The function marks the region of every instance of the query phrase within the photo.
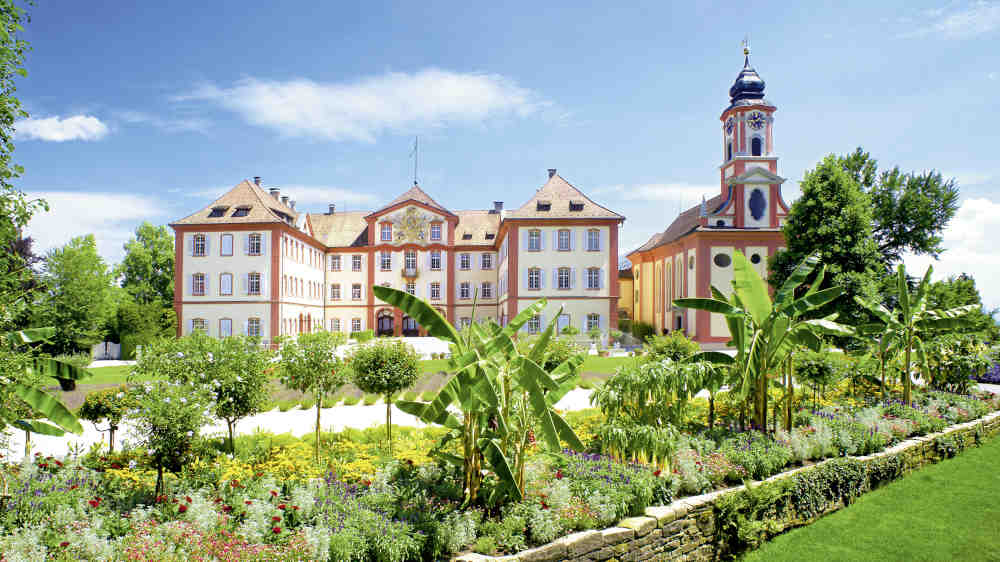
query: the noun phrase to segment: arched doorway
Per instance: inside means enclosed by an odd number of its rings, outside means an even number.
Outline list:
[[[394,336],[394,318],[391,310],[383,309],[378,312],[376,322],[376,335],[381,336]]]
[[[402,319],[402,335],[406,337],[415,337],[419,335],[419,326],[416,320],[405,314]]]

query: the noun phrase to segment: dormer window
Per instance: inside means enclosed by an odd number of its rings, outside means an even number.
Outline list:
[[[462,237],[463,240],[471,240],[473,237],[471,233],[464,233]]]
[[[486,233],[485,235],[485,239],[487,240],[491,240],[495,239],[495,234],[493,233]]]
[[[569,211],[574,212],[578,212],[583,211],[584,206],[583,202],[579,201],[570,201],[569,206]]]
[[[213,207],[207,218],[217,218],[224,217],[225,213],[229,207],[225,206],[218,207]]]
[[[241,206],[236,208],[236,209],[231,216],[235,218],[240,217],[244,217],[248,216],[250,210],[250,206]]]
[[[547,201],[538,201],[536,205],[536,211],[551,211],[551,202]]]

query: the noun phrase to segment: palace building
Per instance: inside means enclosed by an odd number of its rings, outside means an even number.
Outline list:
[[[383,207],[369,212],[338,212],[332,204],[326,213],[306,213],[296,209],[296,202],[276,188],[264,189],[259,178],[242,182],[204,208],[169,225],[175,230],[175,303],[179,336],[200,330],[217,337],[246,333],[271,343],[275,337],[319,330],[354,332],[371,329],[380,335],[423,335],[423,330],[413,319],[374,297],[372,287],[381,285],[404,290],[432,304],[454,324],[461,327],[488,318],[502,324],[542,296],[550,302],[541,315],[530,320],[524,330],[537,332],[553,319],[562,327],[572,325],[584,333],[596,327],[604,332],[617,327],[618,293],[618,233],[624,217],[596,203],[551,169],[547,180],[523,206],[507,211],[501,201],[486,210],[450,210],[433,199],[416,184]]]
[[[635,320],[652,324],[658,332],[682,330],[705,347],[719,347],[729,340],[729,332],[723,317],[717,314],[674,307],[674,299],[685,297],[710,297],[713,285],[728,295],[732,291],[732,252],[739,250],[755,265],[762,276],[766,276],[768,258],[785,245],[781,228],[789,209],[781,196],[781,186],[786,180],[778,175],[773,129],[776,107],[764,97],[765,83],[750,64],[749,49],[744,49],[745,64],[729,91],[730,102],[720,115],[720,127],[722,163],[719,167],[719,193],[678,215],[664,231],[653,235],[647,242],[627,255],[632,265],[634,287],[633,312]]]

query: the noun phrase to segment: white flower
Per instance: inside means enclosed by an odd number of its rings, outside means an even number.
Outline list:
[[[208,361],[213,361],[213,354],[210,352],[208,352],[207,355]]]
[[[131,460],[129,463],[129,469],[135,469],[137,465],[137,463],[135,460]]]
[[[178,352],[177,355],[178,358],[183,358],[184,356],[185,355],[181,352]]]
[[[120,399],[124,397],[124,393],[122,392],[120,392],[116,394],[116,398]]]
[[[168,397],[164,399],[165,404],[166,403],[170,403],[170,398]]]
[[[193,437],[194,433],[193,431],[188,431],[187,434],[188,437]]]
[[[180,401],[182,404],[186,404],[187,402],[186,398],[182,397],[181,396]]]

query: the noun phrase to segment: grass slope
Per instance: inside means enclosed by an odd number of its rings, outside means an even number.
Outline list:
[[[1000,438],[993,438],[982,447],[967,450],[955,458],[918,470],[887,486],[859,498],[855,504],[825,517],[811,525],[777,537],[744,557],[744,561],[776,561],[830,560],[873,561],[904,560],[909,561],[1000,560],[1000,457]]]

